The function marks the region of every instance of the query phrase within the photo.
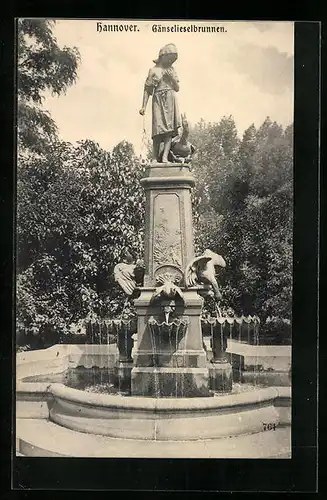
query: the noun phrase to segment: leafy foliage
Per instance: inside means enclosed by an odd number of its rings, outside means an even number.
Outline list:
[[[195,193],[197,216],[195,217],[197,250],[201,252],[208,247],[226,257],[227,269],[222,273],[224,306],[231,306],[237,313],[258,314],[264,319],[272,315],[290,319],[292,294],[292,232],[293,200],[292,125],[284,130],[276,123],[267,118],[258,130],[252,125],[246,130],[240,142],[237,137],[235,125],[231,117],[224,118],[217,124],[206,124],[202,121],[192,130],[192,140],[196,145],[199,152],[194,167],[198,180]]]
[[[83,141],[75,148],[66,143],[60,143],[44,157],[22,160],[19,171],[17,193],[19,201],[17,214],[18,238],[17,319],[19,328],[42,335],[49,331],[68,334],[71,323],[85,317],[115,315],[122,309],[125,297],[113,280],[113,267],[121,260],[121,253],[127,248],[137,257],[142,255],[144,219],[144,201],[139,179],[142,170],[130,144],[123,142],[117,145],[111,153],[104,151],[93,141]]]
[[[78,65],[80,58],[77,48],[59,47],[53,33],[53,27],[56,21],[40,19],[18,19],[18,137],[18,141],[20,149],[42,154],[51,141],[56,140],[57,127],[48,112],[42,109],[42,101],[45,91],[49,91],[54,95],[58,96],[66,92],[68,88],[76,81]]]

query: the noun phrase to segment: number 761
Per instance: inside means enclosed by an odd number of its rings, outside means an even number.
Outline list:
[[[264,431],[269,430],[276,430],[276,424],[274,423],[263,423],[263,429]]]

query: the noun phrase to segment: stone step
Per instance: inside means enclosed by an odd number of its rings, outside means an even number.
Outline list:
[[[62,427],[47,420],[17,419],[16,432],[19,444],[17,451],[17,455],[45,457],[58,456],[83,457],[142,458],[291,458],[291,430],[290,426],[278,428],[274,430],[236,437],[193,441],[161,441],[125,439],[114,438],[77,432]]]

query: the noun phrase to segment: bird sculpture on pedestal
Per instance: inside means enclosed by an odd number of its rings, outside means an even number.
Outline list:
[[[168,160],[172,162],[187,163],[191,162],[191,158],[195,151],[194,146],[188,141],[189,131],[189,127],[187,119],[185,114],[181,114],[182,122],[182,134],[175,136],[172,140],[170,150],[168,156]]]
[[[222,256],[207,249],[202,255],[193,259],[187,266],[185,272],[185,281],[186,287],[196,286],[198,284],[209,284],[212,286],[215,300],[218,304],[222,297],[216,277],[215,266],[226,268],[226,263]]]
[[[135,263],[131,254],[127,250],[125,255],[124,262],[117,264],[114,268],[114,279],[121,287],[128,296],[132,295],[138,286],[143,286],[144,268],[144,263],[142,259],[138,259]]]

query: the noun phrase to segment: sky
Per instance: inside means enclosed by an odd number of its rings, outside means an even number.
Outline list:
[[[145,118],[138,114],[142,104],[144,81],[161,47],[168,43],[174,43],[178,50],[178,59],[174,65],[180,80],[180,90],[178,97],[180,111],[186,113],[190,125],[197,123],[201,118],[208,122],[217,122],[224,116],[233,115],[240,136],[253,122],[258,128],[268,116],[285,127],[293,122],[293,92],[294,22],[247,22],[152,21],[101,21],[102,25],[109,24],[137,24],[137,32],[121,32],[97,31],[97,20],[75,20],[57,20],[54,33],[60,46],[77,47],[82,55],[76,84],[69,88],[66,94],[59,97],[45,96],[44,107],[49,110],[57,124],[61,139],[72,142],[84,139],[93,139],[102,147],[111,150],[120,140],[127,140],[133,144],[137,154],[144,153],[143,126],[149,139],[151,135],[151,104],[149,102]],[[223,26],[226,32],[206,33],[161,33],[151,31],[154,24],[162,26],[187,26],[191,24],[198,26]]]

